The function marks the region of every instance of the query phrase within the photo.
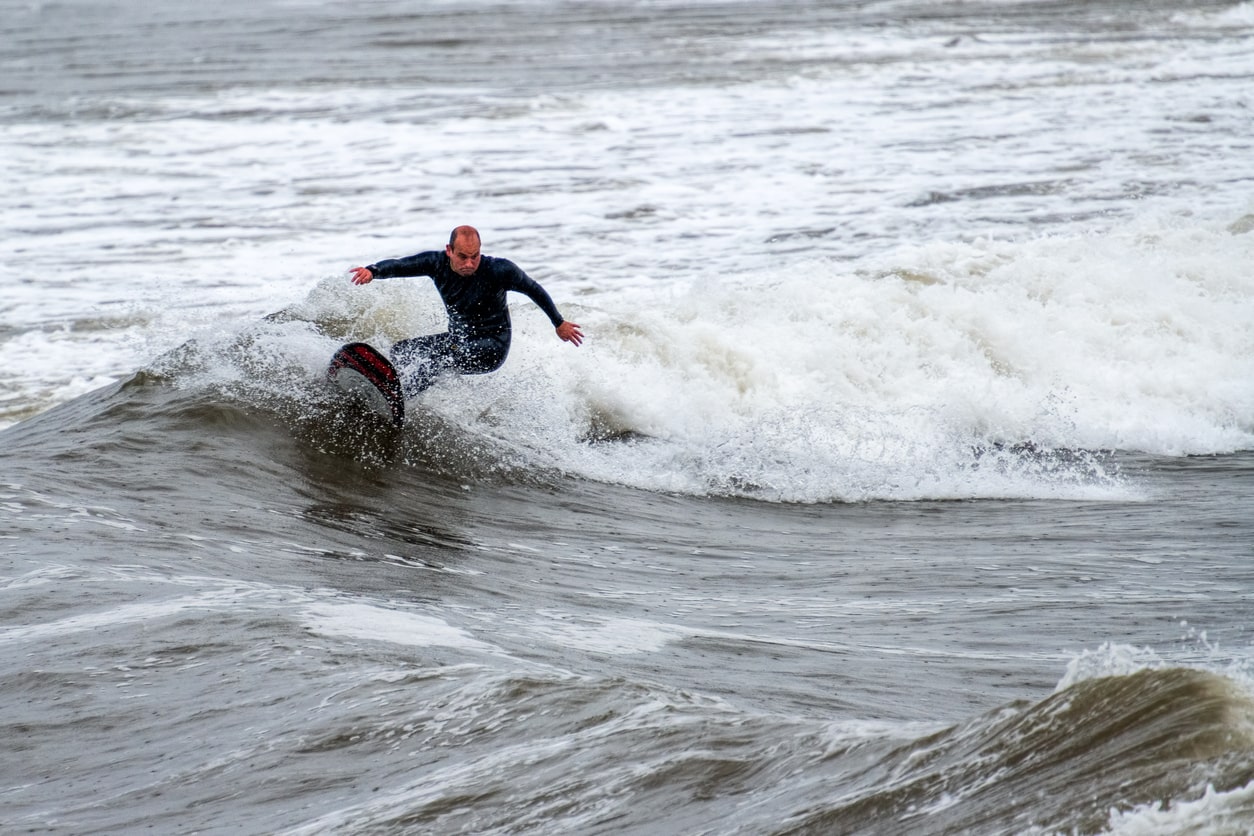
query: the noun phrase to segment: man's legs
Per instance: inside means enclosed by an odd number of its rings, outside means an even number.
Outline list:
[[[510,342],[508,333],[499,337],[486,337],[461,341],[446,332],[403,340],[394,344],[389,353],[401,379],[405,397],[412,398],[426,389],[443,373],[481,374],[496,371],[504,362],[508,353]]]

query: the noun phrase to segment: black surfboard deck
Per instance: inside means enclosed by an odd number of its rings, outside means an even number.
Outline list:
[[[351,343],[343,346],[334,354],[327,372],[327,377],[342,390],[362,400],[368,407],[382,416],[390,419],[396,427],[403,426],[405,416],[405,401],[399,376],[390,361],[378,351],[366,343]]]

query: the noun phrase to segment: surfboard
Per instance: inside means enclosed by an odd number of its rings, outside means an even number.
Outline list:
[[[399,376],[392,364],[385,356],[366,343],[351,343],[343,346],[334,354],[327,372],[327,377],[342,390],[362,400],[368,407],[382,416],[389,419],[398,427],[403,425],[405,416],[405,401]]]

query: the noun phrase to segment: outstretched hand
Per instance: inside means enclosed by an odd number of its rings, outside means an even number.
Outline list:
[[[371,282],[374,277],[372,271],[366,267],[355,267],[350,269],[351,279],[354,284],[362,285]]]
[[[580,326],[574,323],[567,321],[563,321],[556,329],[557,336],[564,341],[570,342],[577,347],[582,344],[583,338],[582,330]]]

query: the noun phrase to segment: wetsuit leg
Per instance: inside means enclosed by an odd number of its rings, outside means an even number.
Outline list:
[[[466,340],[459,344],[454,366],[461,374],[480,374],[492,372],[501,367],[507,357],[510,345],[509,333],[499,336],[478,338]]]
[[[495,371],[505,362],[510,344],[510,334],[461,341],[446,332],[401,341],[393,345],[389,353],[400,375],[405,396],[410,399],[425,390],[443,373],[481,374]]]
[[[389,351],[391,361],[398,371],[405,397],[411,398],[428,388],[439,374],[452,366],[456,352],[455,342],[449,333],[441,333],[398,341]]]

